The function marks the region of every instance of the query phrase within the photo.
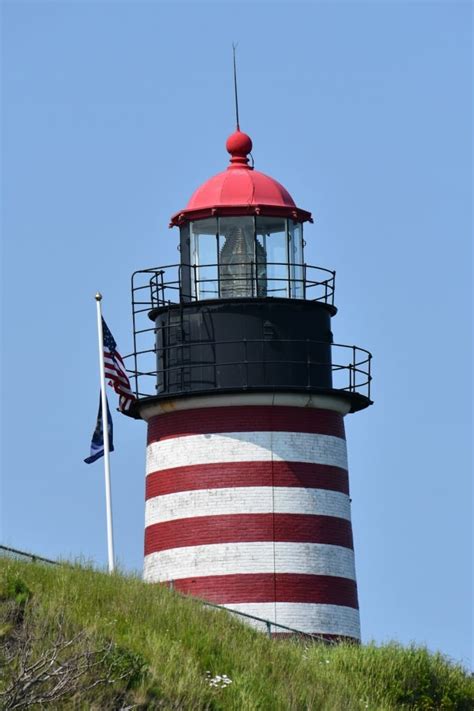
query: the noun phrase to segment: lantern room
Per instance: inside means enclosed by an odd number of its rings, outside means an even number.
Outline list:
[[[370,354],[363,349],[334,343],[331,321],[337,312],[334,302],[335,271],[306,264],[304,252],[304,225],[312,220],[310,213],[298,207],[289,193],[278,181],[253,168],[252,141],[248,135],[237,129],[225,143],[231,159],[228,167],[202,184],[194,193],[184,209],[172,216],[170,226],[179,228],[180,263],[137,271],[132,278],[132,302],[134,329],[133,376],[137,398],[136,414],[157,401],[198,396],[285,392],[336,398],[348,412],[370,405]]]
[[[230,155],[230,164],[226,170],[213,177],[196,190],[185,209],[172,217],[171,225],[180,227],[181,275],[183,296],[189,300],[198,300],[263,297],[305,299],[305,284],[303,223],[311,218],[311,214],[298,208],[285,188],[274,179],[256,170],[248,163],[253,144],[249,136],[238,130],[227,139],[226,148]]]

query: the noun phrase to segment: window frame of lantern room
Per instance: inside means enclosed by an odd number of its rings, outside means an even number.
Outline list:
[[[262,240],[261,244],[265,251],[267,272],[266,276],[267,284],[267,296],[274,298],[291,298],[290,279],[288,218],[284,216],[270,215],[258,215],[256,222],[256,239],[260,236]],[[271,231],[265,231],[265,226],[269,227]],[[278,251],[283,252],[279,258]]]
[[[202,301],[219,298],[218,281],[219,276],[218,267],[218,219],[215,215],[201,219],[193,220],[189,220],[189,231],[190,245],[189,260],[191,291],[196,301]],[[215,255],[217,250],[217,258],[215,262],[206,260],[202,263],[203,254],[209,246],[204,244],[203,237],[210,238],[209,244],[212,244],[211,240],[215,239]],[[201,232],[194,229],[195,225],[204,225],[204,223],[214,224],[214,231]],[[206,296],[206,284],[215,284],[214,288],[211,292],[211,296]],[[204,270],[213,269],[209,278]]]
[[[304,247],[305,245],[303,233],[304,232],[303,223],[293,218],[288,218],[289,248],[289,261],[290,283],[291,287],[290,294],[290,298],[299,299],[306,299],[304,257]],[[297,232],[299,236],[296,238]]]

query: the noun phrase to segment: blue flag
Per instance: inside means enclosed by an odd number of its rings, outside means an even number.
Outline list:
[[[90,456],[83,461],[89,464],[94,462],[104,455],[103,421],[102,417],[101,400],[99,398],[99,408],[95,430],[94,430],[91,443],[91,449]],[[111,415],[108,404],[106,399],[107,405],[108,424],[109,442],[109,451],[114,451],[113,438],[113,427]]]

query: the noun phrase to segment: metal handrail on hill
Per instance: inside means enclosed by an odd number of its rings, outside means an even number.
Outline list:
[[[265,625],[268,636],[271,637],[276,632],[272,632],[272,626],[285,631],[281,634],[289,633],[287,634],[297,635],[302,638],[309,639],[329,645],[334,644],[334,640],[323,637],[312,633],[306,632],[278,623],[230,608],[214,603],[209,602],[200,598],[192,597],[205,606],[216,609],[223,610],[230,614],[249,619],[262,623]],[[55,565],[63,565],[62,561],[57,561],[16,549],[8,546],[0,545],[0,556],[3,555],[7,556],[11,554],[22,558],[26,558],[30,562],[40,562]],[[167,586],[181,597],[186,598],[190,597],[174,589],[174,581],[171,581]]]
[[[9,554],[13,554],[13,556],[17,556],[24,557],[30,560],[30,562],[34,562],[39,561],[54,565],[59,565],[62,563],[35,554],[31,554],[21,550],[6,546],[0,544],[0,555],[4,555],[3,551],[5,551]]]
[[[294,635],[306,638],[310,638],[316,641],[329,645],[334,644],[335,641],[313,633],[306,632],[278,623],[230,608],[213,603],[208,602],[200,598],[197,599],[204,605],[213,608],[224,610],[229,613],[250,619],[260,622],[265,623],[267,632],[269,637],[272,637],[272,627],[276,627]]]

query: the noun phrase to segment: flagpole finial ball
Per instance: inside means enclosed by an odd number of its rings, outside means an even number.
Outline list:
[[[97,301],[101,301],[102,299],[102,294],[99,292],[97,292],[95,296],[95,300]]]

